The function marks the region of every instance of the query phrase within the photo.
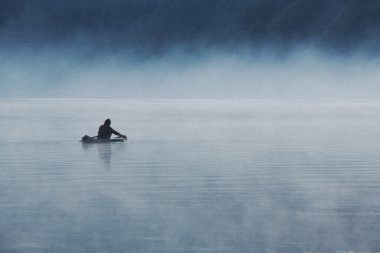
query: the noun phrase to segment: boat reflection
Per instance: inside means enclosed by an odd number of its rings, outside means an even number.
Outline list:
[[[98,150],[98,155],[100,159],[104,161],[104,162],[109,168],[111,165],[112,151],[112,147],[111,143],[103,143],[96,145]]]
[[[112,158],[114,153],[118,153],[125,149],[126,144],[124,143],[97,143],[95,144],[82,144],[82,148],[87,151],[89,151],[97,149],[99,159],[102,160],[107,167],[111,167],[112,163]]]

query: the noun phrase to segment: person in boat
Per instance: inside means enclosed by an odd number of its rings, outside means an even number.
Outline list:
[[[100,139],[110,139],[111,135],[114,134],[118,136],[123,137],[125,140],[126,138],[126,136],[116,131],[112,128],[110,127],[111,123],[111,121],[110,119],[106,119],[104,123],[104,124],[99,127],[98,134],[97,138]]]

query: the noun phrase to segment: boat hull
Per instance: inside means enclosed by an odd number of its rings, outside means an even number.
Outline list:
[[[125,140],[121,138],[119,140],[119,138],[117,139],[97,139],[82,141],[82,143],[108,143],[121,142],[125,142]]]
[[[107,143],[120,142],[124,142],[127,140],[123,138],[104,139],[98,139],[94,137],[90,137],[86,135],[86,136],[83,137],[81,141],[83,143],[90,143],[88,144],[97,143]]]

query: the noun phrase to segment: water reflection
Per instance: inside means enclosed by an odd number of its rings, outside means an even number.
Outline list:
[[[126,145],[125,143],[98,143],[94,144],[82,144],[82,148],[84,151],[88,151],[93,152],[93,150],[97,150],[98,154],[98,158],[103,161],[106,166],[109,167],[112,165],[112,159],[114,154],[121,152],[125,149]]]
[[[96,145],[98,151],[98,155],[101,160],[103,160],[106,165],[109,166],[111,165],[112,149],[112,145],[109,143],[101,143],[103,144]]]

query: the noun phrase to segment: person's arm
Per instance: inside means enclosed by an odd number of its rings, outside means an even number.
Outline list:
[[[111,130],[113,134],[120,136],[124,138],[126,138],[126,136],[122,134],[121,134],[113,129],[113,128],[110,127]]]

